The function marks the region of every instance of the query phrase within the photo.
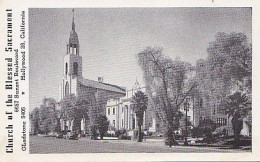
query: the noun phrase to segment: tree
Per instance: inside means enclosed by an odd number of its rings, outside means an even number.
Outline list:
[[[232,117],[231,121],[234,134],[234,146],[235,148],[239,147],[239,144],[240,138],[239,138],[241,130],[243,129],[243,118],[245,118],[248,114],[249,111],[251,111],[251,103],[248,99],[246,95],[241,93],[242,92],[235,92],[235,93],[229,96],[226,102],[227,102],[227,107],[226,112],[228,115],[228,117]]]
[[[250,111],[249,110],[248,115],[245,121],[245,122],[247,125],[249,129],[249,135],[251,138],[252,134],[252,111]]]
[[[43,104],[40,105],[39,112],[39,128],[41,132],[41,133],[48,134],[46,133],[50,132],[51,128],[51,123],[52,125],[50,118],[51,120],[51,113],[50,108],[49,110],[47,106],[46,108],[46,103],[45,101],[47,100],[43,99]]]
[[[102,91],[99,91],[95,92],[95,99],[93,103],[93,105],[89,111],[90,126],[91,125],[96,125],[99,119],[98,118],[103,115],[105,115],[105,109],[107,101],[109,95],[106,92]]]
[[[248,41],[248,39],[246,35],[242,33],[217,33],[215,41],[210,43],[209,47],[207,50],[209,55],[208,60],[211,66],[210,68],[209,75],[213,76],[210,81],[213,86],[214,90],[218,91],[216,96],[218,96],[218,94],[222,94],[223,100],[222,106],[223,112],[227,113],[229,117],[232,117],[232,126],[234,131],[235,137],[235,141],[234,143],[235,147],[239,147],[239,135],[243,126],[243,120],[251,110],[251,104],[252,82],[252,45]],[[219,89],[219,85],[223,85],[223,87]],[[250,125],[250,123],[247,124]]]
[[[208,137],[205,139],[207,143],[209,143],[213,142],[214,139],[212,134],[215,130],[216,128],[216,124],[210,119],[206,119],[200,122],[198,127],[200,128],[204,136]]]
[[[74,129],[77,133],[81,133],[81,119],[84,117],[88,117],[89,104],[87,100],[80,98],[77,97],[73,94],[69,95],[68,95],[63,98],[60,103],[61,105],[61,114],[60,116],[61,118],[73,120],[73,131]]]
[[[142,133],[141,128],[143,124],[143,120],[144,112],[147,108],[148,100],[147,96],[141,91],[137,91],[132,98],[132,105],[133,105],[132,107],[134,112],[135,112],[137,120],[138,130],[138,140],[136,141],[141,142],[142,142]]]
[[[95,125],[91,125],[90,128],[91,135],[91,139],[96,140],[97,140],[98,135],[97,130],[98,129],[96,123]]]
[[[33,134],[38,134],[40,132],[39,127],[40,118],[39,117],[39,109],[37,106],[36,109],[35,107],[31,113],[30,114],[30,118],[31,122],[32,126],[31,124],[33,131],[32,129]]]
[[[53,98],[45,98],[44,97],[43,102],[45,106],[48,109],[49,113],[49,117],[47,118],[51,118],[48,120],[50,120],[51,126],[49,126],[51,131],[53,132],[56,131],[54,132],[59,132],[60,130],[60,110],[57,109],[56,106],[57,108],[57,103],[55,99]]]
[[[219,32],[221,33],[217,33],[215,41],[210,43],[209,47],[207,50],[209,54],[209,59],[212,66],[212,68],[221,67],[225,69],[222,73],[224,75],[229,78],[233,78],[236,80],[241,80],[246,76],[251,76],[252,74],[252,46],[249,42],[248,44],[248,39],[246,35],[242,33],[232,33],[228,34]]]
[[[148,95],[152,102],[151,103],[162,122],[164,126],[164,135],[166,139],[165,142],[170,144],[168,145],[170,146],[179,144],[175,140],[173,134],[174,130],[176,130],[179,124],[179,120],[176,116],[180,106],[184,101],[185,99],[192,91],[196,86],[195,82],[186,87],[184,86],[184,82],[187,73],[192,67],[189,63],[181,61],[178,59],[173,60],[163,55],[161,47],[147,47],[146,49],[138,54],[138,60],[139,64],[144,72],[144,78],[147,89]]]
[[[252,45],[248,41],[248,39],[246,35],[242,33],[229,33],[231,34],[223,33],[217,33],[215,41],[211,42],[207,50],[209,55],[208,58],[208,64],[210,65],[209,74],[211,77],[211,82],[213,86],[214,90],[219,90],[223,98],[227,97],[229,93],[230,94],[237,90],[242,91],[250,95],[252,91]],[[218,88],[221,86],[218,86],[223,84],[223,88]]]
[[[97,123],[100,136],[100,139],[103,139],[104,136],[108,130],[109,123],[107,119],[107,117],[102,115],[103,116],[99,116],[98,119]]]

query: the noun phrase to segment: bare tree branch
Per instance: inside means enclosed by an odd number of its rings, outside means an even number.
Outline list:
[[[195,82],[191,87],[188,92],[185,93],[183,98],[181,100],[177,105],[178,108],[181,104],[182,104],[185,99],[190,93],[193,89],[194,88],[197,86]]]

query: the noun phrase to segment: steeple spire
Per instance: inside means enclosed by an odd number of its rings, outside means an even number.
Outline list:
[[[79,45],[78,36],[75,30],[74,15],[74,9],[72,9],[72,31],[71,29],[70,34],[68,48],[67,53],[79,55]],[[71,48],[73,49],[70,49]]]
[[[75,31],[75,27],[74,18],[74,7],[72,10],[73,17],[72,18],[72,30]]]

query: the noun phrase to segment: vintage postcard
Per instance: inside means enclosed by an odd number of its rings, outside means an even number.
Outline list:
[[[127,1],[95,2],[91,1],[61,2],[43,1],[11,2],[3,1],[1,5],[1,89],[1,112],[0,161],[131,161],[216,160],[243,160],[248,161],[259,160],[259,109],[258,93],[259,69],[259,33],[260,25],[258,17],[260,4],[256,1],[209,1],[162,2],[156,1]]]

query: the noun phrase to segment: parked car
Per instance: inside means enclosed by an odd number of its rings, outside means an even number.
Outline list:
[[[189,145],[196,144],[197,143],[201,143],[202,139],[189,137],[187,139]],[[185,139],[185,137],[184,137],[182,138],[181,138],[177,140],[175,141],[177,141],[179,145],[184,145]]]
[[[47,134],[51,137],[56,137],[58,133],[54,132],[51,132]]]
[[[157,133],[157,137],[163,137],[163,133]]]
[[[57,133],[56,138],[63,138],[63,134],[61,133]]]
[[[67,133],[63,135],[63,138],[66,139],[78,139],[77,136],[78,135],[73,132],[69,131],[67,131]]]
[[[145,136],[151,136],[152,134],[152,132],[150,132],[147,130],[145,130],[144,133]]]
[[[76,140],[78,139],[76,134],[74,133],[72,133],[68,135],[67,138],[67,139],[71,139]]]

